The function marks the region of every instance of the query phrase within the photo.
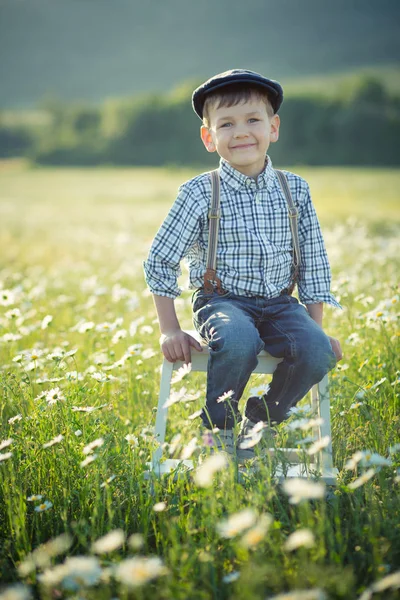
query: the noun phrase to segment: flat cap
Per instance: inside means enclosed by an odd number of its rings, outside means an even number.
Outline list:
[[[193,108],[197,115],[202,119],[204,105],[207,95],[217,90],[227,86],[240,83],[249,84],[262,88],[268,92],[268,96],[272,107],[275,113],[278,112],[283,100],[283,90],[279,82],[267,78],[253,71],[240,69],[233,69],[214,76],[195,89],[192,95],[192,102]]]

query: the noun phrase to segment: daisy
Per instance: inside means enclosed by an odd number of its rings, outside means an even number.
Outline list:
[[[266,514],[262,514],[259,519],[255,526],[248,530],[243,536],[240,541],[241,545],[247,548],[256,546],[264,539],[267,532],[273,521],[272,515]]]
[[[1,442],[0,443],[0,451],[8,447],[13,443],[13,439],[11,438],[8,439]]]
[[[197,441],[197,437],[193,437],[190,441],[182,450],[181,455],[181,460],[186,460],[190,458],[197,447],[198,446]]]
[[[295,478],[291,479],[286,479],[283,483],[283,490],[290,497],[289,502],[292,504],[298,504],[301,500],[318,499],[323,498],[325,494],[325,486],[323,483],[315,482],[306,479]]]
[[[91,454],[95,448],[101,447],[104,443],[104,439],[101,437],[86,445],[83,449],[83,453],[86,455]]]
[[[61,434],[60,434],[48,442],[43,444],[43,448],[48,448],[61,442],[64,438],[65,437]]]
[[[8,423],[11,424],[12,424],[18,421],[22,420],[22,416],[21,414],[17,414],[17,415],[9,419],[8,418]]]
[[[114,474],[110,476],[105,482],[101,483],[100,488],[103,488],[108,486],[116,477],[116,475]]]
[[[98,456],[97,454],[92,454],[94,455],[90,455],[84,460],[80,463],[80,467],[83,468],[90,464],[96,460]]]
[[[330,436],[324,436],[324,437],[320,439],[315,442],[308,448],[307,453],[307,454],[311,456],[314,455],[320,451],[328,446],[330,442]]]
[[[234,582],[238,580],[240,576],[240,572],[238,571],[232,571],[232,572],[226,575],[222,578],[223,583],[230,583]]]
[[[53,505],[51,501],[46,500],[41,504],[35,507],[35,511],[40,513],[49,510]]]
[[[196,470],[193,476],[195,483],[200,487],[209,487],[213,481],[213,477],[215,473],[222,470],[228,466],[228,461],[224,454],[220,453],[215,453],[206,459]]]
[[[44,396],[48,404],[49,405],[53,405],[60,401],[65,401],[65,397],[59,387],[58,387],[50,389],[51,390],[46,391]]]
[[[12,457],[12,452],[8,452],[4,453],[0,453],[0,462],[5,462],[3,461],[7,460]]]
[[[184,365],[177,370],[171,381],[171,385],[179,382],[180,381],[190,373],[192,369],[192,364],[190,363],[186,364],[186,362]]]
[[[128,542],[129,545],[132,549],[137,550],[141,548],[144,544],[144,539],[141,533],[136,533],[134,534],[133,534],[129,537]]]
[[[148,557],[139,556],[123,560],[116,568],[116,577],[120,582],[128,587],[133,588],[143,585],[156,578],[167,573],[167,570],[162,561],[159,557]]]
[[[179,391],[175,391],[171,393],[169,397],[163,406],[164,409],[169,407],[176,403],[181,401],[185,396],[186,392],[187,391],[185,387],[182,387]]]
[[[349,484],[349,488],[353,490],[358,488],[368,481],[375,475],[377,471],[375,469],[371,468],[370,468],[359,477],[355,480]]]
[[[262,397],[267,394],[270,388],[270,384],[266,384],[264,385],[259,385],[261,386],[251,388],[249,392],[250,396],[253,396]]]
[[[125,540],[125,532],[121,529],[116,529],[95,541],[92,545],[92,551],[97,554],[102,554],[112,552],[120,548],[124,544]]]
[[[233,514],[229,518],[222,521],[216,525],[216,528],[221,537],[228,538],[232,538],[240,534],[245,530],[251,527],[256,523],[257,515],[253,509],[245,509]]]
[[[220,403],[231,399],[234,393],[233,389],[228,391],[223,393],[217,400],[218,403]]]
[[[313,534],[311,530],[304,528],[296,531],[289,536],[285,542],[284,547],[285,551],[292,551],[297,549],[300,547],[304,547],[308,548],[312,547],[315,543],[315,539]]]
[[[4,589],[0,595],[0,600],[31,600],[33,597],[29,587],[22,584],[15,584]]]

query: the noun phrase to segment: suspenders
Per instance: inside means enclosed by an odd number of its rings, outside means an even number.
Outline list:
[[[207,256],[206,271],[204,275],[204,289],[206,293],[213,293],[215,283],[215,288],[218,294],[226,293],[221,286],[221,281],[216,275],[216,265],[218,236],[220,215],[220,182],[219,173],[218,169],[210,172],[212,189],[210,210],[208,215],[209,219],[209,240],[207,252]],[[277,176],[288,206],[288,212],[293,244],[293,258],[291,276],[291,282],[288,288],[280,293],[291,294],[298,280],[300,266],[301,262],[298,232],[298,210],[294,203],[288,183],[285,174],[279,170],[274,170]]]

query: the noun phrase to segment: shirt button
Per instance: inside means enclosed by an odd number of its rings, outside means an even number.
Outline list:
[[[249,188],[252,184],[252,180],[251,179],[248,179],[246,180],[246,184]]]
[[[255,199],[258,204],[261,200],[261,196],[259,192],[257,192],[255,196]]]

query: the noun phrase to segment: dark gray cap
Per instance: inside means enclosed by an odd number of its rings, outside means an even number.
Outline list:
[[[267,78],[253,71],[240,69],[233,69],[214,76],[206,81],[195,90],[192,95],[192,101],[193,109],[202,120],[203,116],[203,108],[207,95],[219,89],[235,84],[249,84],[262,88],[268,92],[268,96],[272,107],[275,113],[277,113],[283,101],[283,90],[279,82]]]

